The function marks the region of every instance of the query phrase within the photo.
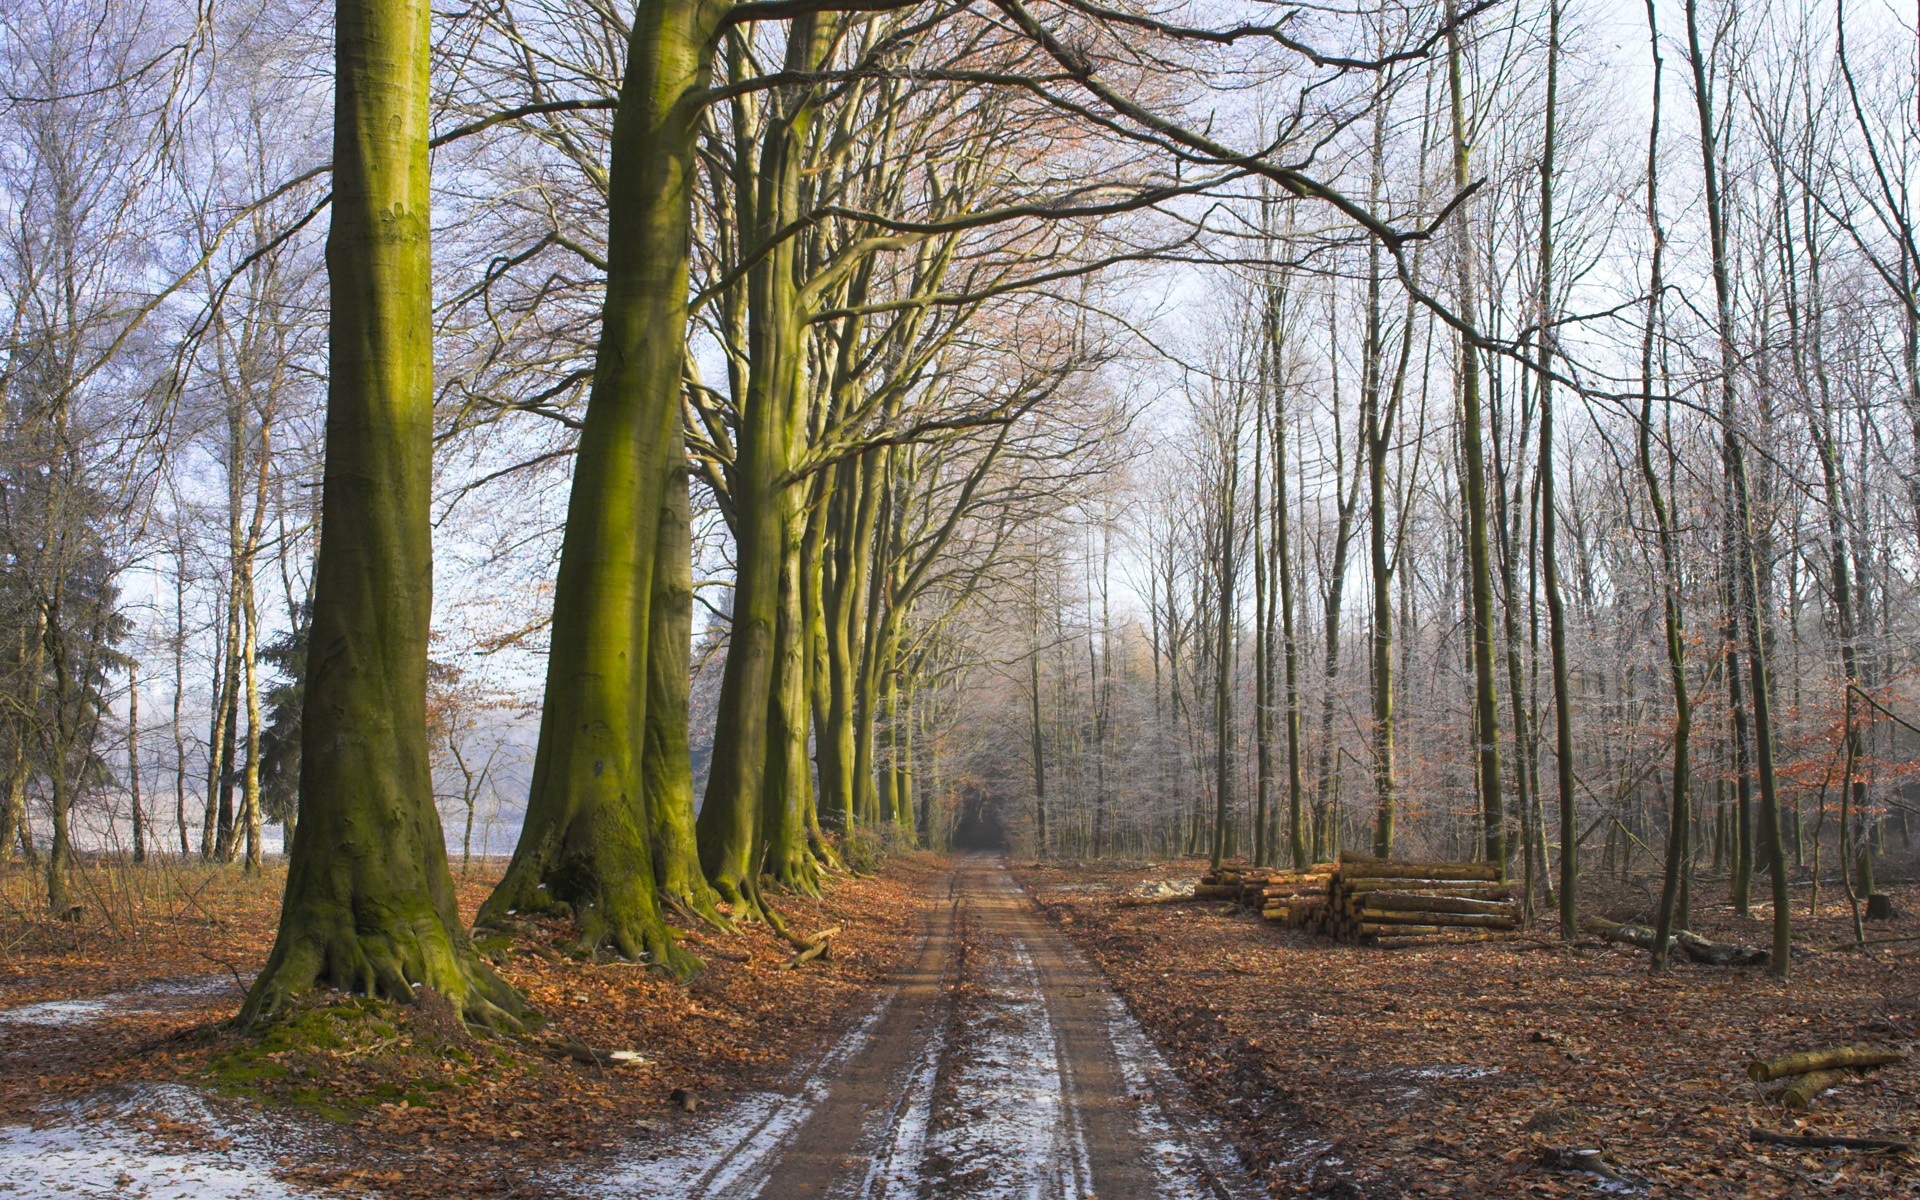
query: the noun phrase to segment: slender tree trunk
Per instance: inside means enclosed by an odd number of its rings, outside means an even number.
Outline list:
[[[1038,632],[1038,601],[1036,596],[1034,603],[1034,645],[1028,656],[1029,669],[1030,739],[1034,785],[1036,833],[1036,857],[1046,859],[1049,853],[1048,814],[1047,807],[1044,732],[1040,691]]]
[[[1236,559],[1237,492],[1241,430],[1239,412],[1236,408],[1231,429],[1220,438],[1222,480],[1217,500],[1217,576],[1218,598],[1214,671],[1215,761],[1215,806],[1211,856],[1212,867],[1217,871],[1227,854],[1234,785],[1232,745],[1234,731],[1232,673],[1234,659],[1235,601],[1238,566]]]
[[[1288,460],[1284,388],[1277,388],[1274,396],[1275,511],[1279,597],[1285,703],[1284,720],[1287,752],[1289,844],[1294,868],[1303,869],[1309,865],[1309,837],[1305,823],[1298,641],[1296,635],[1294,581],[1290,500],[1287,485]]]
[[[1662,64],[1654,0],[1648,0],[1647,7],[1654,76],[1648,155],[1647,218],[1653,245],[1647,321],[1642,342],[1642,390],[1638,437],[1639,464],[1656,527],[1661,554],[1661,584],[1667,657],[1674,705],[1673,770],[1668,842],[1651,969],[1659,973],[1667,968],[1672,933],[1685,922],[1686,878],[1690,870],[1692,813],[1690,787],[1691,704],[1689,700],[1685,640],[1680,594],[1682,579],[1677,540],[1652,453],[1654,351],[1663,289],[1664,231],[1659,217],[1658,152]]]
[[[146,862],[148,834],[141,792],[141,766],[139,750],[139,683],[137,662],[130,662],[128,670],[129,681],[128,702],[128,778],[132,821],[133,861],[140,864]],[[0,841],[0,848],[6,845],[6,841]]]
[[[1263,387],[1256,408],[1253,465],[1253,494],[1251,518],[1255,600],[1254,646],[1255,676],[1256,808],[1253,827],[1253,864],[1258,867],[1267,866],[1273,853],[1268,843],[1272,765],[1268,555],[1262,539],[1265,531],[1263,478],[1265,473],[1266,393],[1270,387]],[[1263,377],[1271,356],[1263,353],[1261,360]]]
[[[1539,512],[1542,579],[1548,607],[1552,689],[1554,705],[1556,777],[1560,854],[1557,896],[1560,937],[1570,943],[1578,934],[1578,830],[1575,810],[1574,761],[1571,726],[1572,706],[1568,676],[1566,614],[1558,567],[1556,463],[1553,398],[1551,324],[1555,311],[1552,302],[1552,236],[1559,45],[1560,5],[1557,0],[1551,6],[1546,124],[1541,170],[1541,196],[1539,373],[1541,413],[1539,463]]]
[[[1505,817],[1501,793],[1497,707],[1494,679],[1494,621],[1488,531],[1478,348],[1463,336],[1460,349],[1462,430],[1467,528],[1479,798],[1484,829],[1484,855],[1506,877]],[[1453,119],[1454,181],[1457,193],[1468,186],[1468,138],[1458,30],[1450,24],[1448,34],[1448,67]],[[1455,264],[1460,312],[1471,321],[1477,309],[1469,236],[1472,208],[1468,203],[1459,214]]]
[[[186,641],[186,630],[184,601],[186,564],[184,551],[176,556],[176,628],[173,643],[174,686],[172,700],[172,728],[175,752],[175,805],[176,831],[183,862],[192,852],[187,824],[186,789],[187,771],[184,727],[181,720],[184,689],[184,657]]]
[[[230,660],[224,639],[225,628],[224,597],[216,603],[214,628],[222,633],[216,637],[211,694],[210,727],[208,745],[208,765],[200,843],[200,856],[205,861],[215,861],[219,826],[219,797],[224,767],[223,755],[226,739],[228,677],[225,670]]]
[[[1738,602],[1745,627],[1753,701],[1755,750],[1760,789],[1760,831],[1772,888],[1773,908],[1772,972],[1784,979],[1790,974],[1790,909],[1787,872],[1781,837],[1766,650],[1767,640],[1759,592],[1749,488],[1742,437],[1734,418],[1736,351],[1733,341],[1733,298],[1719,176],[1716,127],[1706,65],[1700,44],[1696,0],[1687,0],[1686,11],[1689,50],[1699,122],[1716,302],[1717,334],[1720,344],[1721,419],[1723,427],[1723,452],[1733,495],[1733,546]]]

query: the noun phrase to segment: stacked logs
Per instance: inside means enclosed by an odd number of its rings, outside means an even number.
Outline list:
[[[1520,904],[1513,887],[1499,883],[1495,866],[1477,863],[1389,861],[1344,852],[1337,863],[1317,864],[1305,870],[1223,870],[1204,878],[1196,896],[1236,900],[1259,911],[1263,918],[1319,935],[1384,948],[1491,941],[1520,928]]]
[[[1195,898],[1231,900],[1243,906],[1263,911],[1278,902],[1302,896],[1320,896],[1323,900],[1335,866],[1331,863],[1317,864],[1305,871],[1229,866],[1202,875],[1194,891]]]

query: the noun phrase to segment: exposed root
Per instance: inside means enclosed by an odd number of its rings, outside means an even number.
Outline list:
[[[383,927],[363,926],[352,921],[304,922],[305,928],[289,929],[286,921],[269,962],[256,980],[239,1017],[244,1030],[285,1011],[294,999],[317,990],[328,989],[409,1004],[416,1001],[418,988],[441,994],[463,1022],[505,1032],[523,1031],[539,1023],[518,993],[479,957],[462,930],[447,930],[435,914],[425,919],[397,920]]]

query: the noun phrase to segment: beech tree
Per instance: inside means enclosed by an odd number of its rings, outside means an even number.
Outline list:
[[[301,835],[292,845],[286,893],[274,949],[250,991],[241,1019],[252,1024],[318,984],[411,1002],[416,983],[444,995],[464,1018],[480,1024],[514,1025],[524,1010],[520,997],[477,956],[458,912],[428,766],[426,695],[433,564],[430,531],[432,360],[429,265],[428,114],[429,11],[424,1],[342,0],[337,7],[332,223],[327,244],[331,311],[326,468],[301,732]]]

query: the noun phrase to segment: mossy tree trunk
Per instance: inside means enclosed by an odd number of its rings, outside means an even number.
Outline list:
[[[688,964],[659,915],[643,768],[656,545],[681,411],[696,137],[718,28],[728,6],[715,0],[656,0],[636,8],[612,138],[609,175],[608,282],[591,395],[581,435],[557,581],[542,722],[525,824],[509,870],[480,912],[483,924],[517,910],[566,911],[577,925],[581,950],[604,948],[678,969]]]
[[[853,615],[858,662],[853,701],[855,811],[859,821],[876,825],[882,818],[874,749],[877,713],[880,701],[880,685],[884,669],[880,634],[888,585],[887,571],[875,569],[871,559],[864,567],[864,586],[853,595],[857,608]],[[864,486],[871,493],[873,529],[877,532],[884,522],[891,529],[893,467],[898,448],[888,447],[862,456],[866,470]]]
[[[858,682],[857,617],[864,594],[875,507],[869,494],[861,485],[867,471],[864,456],[837,465],[827,507],[829,521],[822,570],[821,601],[825,643],[824,714],[816,735],[819,772],[821,811],[830,827],[850,831],[855,821],[855,694]]]
[[[712,886],[727,902],[757,909],[756,884],[764,849],[767,869],[786,882],[806,885],[810,879],[798,863],[805,854],[804,818],[797,812],[788,777],[796,699],[804,764],[804,639],[799,625],[799,497],[791,475],[803,421],[806,332],[798,285],[798,238],[777,236],[800,211],[802,151],[820,100],[812,88],[788,86],[768,113],[751,193],[740,196],[741,228],[753,231],[748,244],[773,247],[747,272],[748,375],[729,480],[736,547],[734,603],[715,731],[713,766],[698,823],[702,861]],[[796,72],[812,70],[827,46],[827,23],[811,14],[796,18],[788,34],[787,69]]]
[[[660,897],[708,920],[722,921],[699,863],[695,824],[688,715],[693,594],[688,471],[681,462],[683,438],[677,424],[670,435],[670,461],[677,464],[668,477],[656,535],[646,668],[647,692],[641,785],[648,804],[656,887]]]
[[[327,247],[331,310],[324,488],[304,710],[300,799],[303,834],[295,841],[276,944],[246,1001],[241,1019],[249,1024],[300,994],[325,985],[410,1002],[417,984],[444,994],[468,1021],[517,1025],[522,1000],[477,957],[461,924],[429,776],[425,702],[431,599],[432,323],[429,260],[429,7],[425,0],[340,0],[337,11],[333,221]]]
[[[807,893],[817,892],[818,877],[809,837],[810,813],[814,804],[812,769],[808,754],[809,708],[805,659],[809,642],[803,613],[800,492],[790,485],[780,495],[782,551],[770,681],[765,695],[767,730],[767,768],[762,782],[761,819],[765,856],[761,872]]]

